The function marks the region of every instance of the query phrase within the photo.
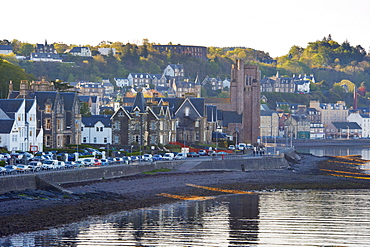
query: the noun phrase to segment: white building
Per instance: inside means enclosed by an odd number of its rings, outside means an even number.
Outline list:
[[[110,54],[111,52],[114,56],[116,53],[116,48],[98,48],[99,53],[102,55],[106,55],[106,56]]]
[[[74,47],[68,52],[71,54],[75,56],[89,57],[93,56],[92,55],[91,51],[89,47]]]
[[[37,132],[37,105],[35,99],[2,99],[0,102],[0,146],[5,147],[10,151],[43,151],[43,131],[42,129]]]
[[[125,78],[114,78],[117,88],[118,87],[132,86],[132,83],[131,85],[129,79]]]
[[[82,136],[82,144],[94,144],[105,145],[110,144],[112,143],[111,139],[112,135],[111,122],[110,117],[112,116],[102,115],[94,115],[90,117],[83,117],[82,120],[82,126],[81,130]]]
[[[362,129],[362,137],[366,137],[366,138],[370,137],[370,116],[367,114],[361,114],[357,112],[356,113],[352,113],[347,117],[347,121],[350,122],[356,122]]]

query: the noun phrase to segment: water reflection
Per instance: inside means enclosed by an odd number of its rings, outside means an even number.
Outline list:
[[[60,228],[43,231],[20,234],[0,239],[0,246],[138,246],[370,246],[370,199],[369,190],[339,190],[321,191],[309,190],[307,191],[289,191],[263,192],[253,195],[236,195],[220,197],[213,200],[194,202],[183,202],[160,207],[143,209],[111,215],[100,218],[92,218],[86,221],[73,224]]]
[[[322,146],[318,147],[295,147],[298,152],[306,153],[310,153],[316,156],[340,156],[357,155],[361,155],[363,159],[370,160],[370,146]]]

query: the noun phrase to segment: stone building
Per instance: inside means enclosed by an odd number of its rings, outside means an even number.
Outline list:
[[[13,91],[12,83],[9,86],[9,99],[36,99],[37,107],[37,132],[43,130],[43,142],[46,147],[53,148],[61,148],[71,144],[80,144],[81,131],[80,128],[81,121],[80,106],[77,93],[75,92],[40,91],[34,91],[37,89],[52,89],[52,83],[44,81],[40,84],[40,88],[37,83],[28,84],[28,81],[22,81],[20,85],[20,91]]]
[[[226,99],[206,99],[206,104],[215,105],[222,110],[223,117],[223,121],[227,123],[227,127],[223,124],[225,132],[239,142],[252,143],[256,143],[260,134],[260,72],[255,65],[244,65],[241,59],[237,59],[235,64],[232,66],[230,88],[230,98]],[[229,119],[230,115],[234,116],[233,118]],[[238,121],[239,118],[241,122]]]

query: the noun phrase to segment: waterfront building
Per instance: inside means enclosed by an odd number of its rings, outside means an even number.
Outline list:
[[[82,117],[81,130],[81,139],[82,137],[81,143],[84,144],[92,144],[96,145],[99,144],[104,146],[105,145],[109,145],[111,142],[112,133],[111,124],[111,116],[105,115],[93,115],[89,117]]]
[[[333,122],[328,124],[325,128],[325,132],[327,137],[334,138],[344,138],[348,139],[353,138],[361,138],[362,136],[362,129],[357,122]]]
[[[339,101],[336,103],[321,103],[318,101],[310,101],[310,108],[313,108],[320,112],[321,118],[321,123],[325,126],[333,122],[345,122],[347,121],[348,113],[348,109],[344,101]]]
[[[9,151],[31,151],[35,152],[39,151],[43,151],[43,128],[37,129],[37,104],[35,99],[0,99],[0,147],[6,148]]]
[[[367,138],[369,138],[370,136],[370,115],[368,114],[362,114],[358,112],[354,112],[356,113],[352,113],[347,117],[347,121],[350,122],[356,122],[362,129],[362,137]]]

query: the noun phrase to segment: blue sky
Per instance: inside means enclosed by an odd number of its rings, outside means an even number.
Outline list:
[[[272,57],[285,55],[294,44],[305,48],[309,42],[319,40],[331,33],[332,39],[340,43],[348,40],[352,46],[361,45],[368,52],[370,45],[370,13],[370,0],[354,0],[350,1],[338,0],[252,0],[207,1],[197,0],[180,1],[166,0],[137,0],[133,1],[119,0],[92,1],[80,0],[49,1],[45,0],[20,0],[3,2],[1,12],[0,39],[17,39],[24,42],[34,43],[42,43],[47,39],[48,43],[59,42],[67,44],[86,45],[96,45],[103,40],[136,43],[140,44],[143,39],[147,39],[151,42],[166,44],[170,42],[174,44],[224,47],[229,46],[242,46],[269,52]]]

